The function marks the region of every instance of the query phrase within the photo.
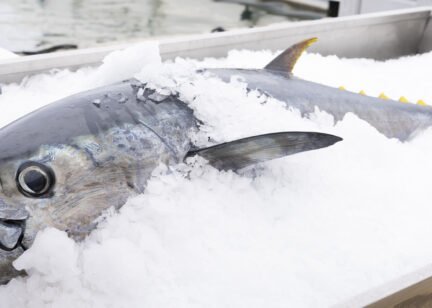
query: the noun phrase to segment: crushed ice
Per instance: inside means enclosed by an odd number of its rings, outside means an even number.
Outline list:
[[[47,229],[39,234],[33,247],[14,263],[17,268],[27,270],[29,277],[15,279],[0,289],[1,304],[8,307],[303,307],[332,305],[428,264],[432,257],[431,233],[430,178],[432,171],[432,130],[427,130],[412,141],[404,143],[386,138],[369,125],[351,114],[335,125],[331,116],[318,111],[306,120],[296,111],[286,110],[280,102],[248,90],[243,82],[235,78],[229,83],[193,71],[202,67],[262,67],[274,57],[272,52],[231,51],[227,58],[198,61],[179,59],[162,65],[156,46],[140,46],[109,55],[101,67],[70,72],[64,70],[29,78],[20,84],[4,85],[0,103],[0,125],[4,125],[22,115],[59,98],[94,87],[109,84],[135,75],[161,95],[176,93],[192,107],[204,124],[199,134],[192,138],[202,146],[211,140],[220,142],[261,133],[286,130],[309,130],[329,132],[343,137],[344,141],[333,147],[268,162],[250,174],[219,172],[198,159],[178,166],[170,173],[162,166],[156,170],[144,194],[130,199],[118,214],[112,213],[88,239],[76,244],[61,231]],[[294,73],[302,78],[355,91],[364,90],[373,96],[383,92],[395,98],[403,95],[415,100],[421,98],[432,103],[429,69],[432,63],[432,53],[384,62],[361,59],[341,59],[313,54],[304,54]]]

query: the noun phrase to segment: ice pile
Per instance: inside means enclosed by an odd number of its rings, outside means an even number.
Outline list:
[[[432,130],[426,131],[414,140],[406,143],[387,139],[366,123],[351,115],[335,125],[329,115],[319,111],[308,119],[302,119],[298,112],[286,110],[281,103],[246,90],[245,85],[235,78],[228,85],[217,79],[193,75],[195,67],[262,67],[276,55],[270,52],[233,51],[224,59],[208,59],[201,62],[181,59],[161,65],[156,46],[141,46],[110,56],[99,69],[82,69],[77,72],[60,71],[30,78],[20,85],[5,85],[0,100],[0,126],[31,110],[67,95],[134,75],[167,91],[178,91],[205,123],[202,132],[195,137],[198,143],[206,143],[209,138],[220,141],[266,132],[292,130],[312,130],[329,132],[343,137],[344,141],[332,147],[272,161],[244,174],[217,171],[198,159],[192,164],[178,166],[169,173],[163,166],[156,171],[144,194],[130,199],[119,214],[111,214],[87,240],[78,244],[57,230],[47,229],[39,235],[33,247],[16,261],[16,267],[29,271],[29,277],[16,279],[0,289],[0,304],[6,307],[323,307],[338,303],[369,289],[428,264],[432,258],[431,234],[430,177],[432,173]],[[432,53],[385,62],[358,59],[341,59],[306,53],[300,61],[294,73],[301,78],[376,95],[382,92],[396,98],[403,95],[412,100],[423,99],[432,103],[429,68],[432,64]],[[183,176],[186,168],[189,178]]]

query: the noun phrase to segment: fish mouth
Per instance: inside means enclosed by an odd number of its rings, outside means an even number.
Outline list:
[[[26,221],[29,217],[29,214],[25,208],[20,206],[15,207],[8,204],[4,200],[0,199],[0,250],[9,251],[14,251],[17,247],[21,247],[25,250],[22,244],[25,229]]]

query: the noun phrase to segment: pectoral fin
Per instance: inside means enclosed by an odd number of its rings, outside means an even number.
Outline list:
[[[211,147],[190,151],[187,155],[187,157],[199,155],[208,160],[211,165],[220,170],[237,170],[250,165],[302,152],[326,147],[334,144],[342,140],[342,138],[332,135],[322,133],[310,132],[280,132],[250,137],[216,145]]]

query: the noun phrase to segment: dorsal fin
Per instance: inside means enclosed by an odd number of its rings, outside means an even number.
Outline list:
[[[211,165],[220,170],[237,170],[253,164],[273,159],[306,151],[318,149],[332,145],[342,140],[341,138],[336,136],[322,133],[310,132],[280,132],[250,137],[216,145],[211,147],[190,151],[186,157],[190,157],[198,154],[208,160]]]
[[[268,64],[266,65],[264,69],[268,70],[281,72],[288,73],[292,73],[294,67],[297,61],[301,55],[311,44],[315,43],[318,39],[316,38],[312,38],[305,40],[294,45],[287,49],[283,52],[277,57]]]

